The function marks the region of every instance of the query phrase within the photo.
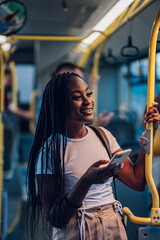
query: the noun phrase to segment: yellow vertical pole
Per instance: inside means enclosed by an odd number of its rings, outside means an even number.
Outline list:
[[[13,99],[12,98],[13,106],[13,111],[17,109],[18,100],[17,99],[17,80],[16,69],[14,61],[11,61],[9,65],[11,70],[12,81],[12,85]]]
[[[86,64],[89,58],[92,51],[91,49],[87,49],[85,53],[82,55],[81,56],[77,61],[76,64],[81,67],[84,67]]]
[[[96,77],[98,75],[99,63],[100,57],[103,49],[107,40],[107,37],[101,44],[96,52],[95,57],[94,55],[94,59],[92,71],[94,77]],[[98,98],[98,85],[97,85],[95,86],[94,87],[93,92],[93,96],[95,101],[94,112],[95,117],[97,117],[97,110],[98,106],[97,108]]]
[[[149,224],[155,226],[160,226],[160,216],[159,199],[159,195],[152,176],[152,167],[153,147],[153,123],[149,123],[151,124],[147,124],[146,129],[149,129],[151,133],[150,140],[150,153],[145,155],[145,174],[147,182],[148,185],[152,196],[152,200],[151,217],[149,218],[143,218],[134,216],[133,214],[127,207],[123,208],[123,213],[127,215],[132,222],[140,224]],[[156,49],[157,41],[160,25],[160,8],[159,6],[153,25],[150,38],[149,51],[149,56],[148,77],[148,82],[147,103],[147,112],[148,110],[150,105],[154,102],[155,82],[155,63]]]
[[[2,120],[2,113],[4,109],[4,68],[3,70],[4,65],[3,60],[3,56],[1,52],[0,53],[0,236],[1,234],[2,215],[2,197],[3,181],[3,152],[4,148],[3,147],[4,131]]]
[[[149,49],[149,59],[148,78],[148,83],[147,102],[147,110],[152,102],[154,101],[155,83],[155,65],[156,47],[158,34],[160,26],[160,8],[159,8],[154,21],[152,29],[151,34]],[[153,148],[153,123],[149,123],[151,124],[147,124],[146,128],[151,130],[151,136],[150,153],[148,154],[146,154],[146,162],[145,167],[146,179],[150,190],[152,195],[153,201],[153,210],[152,208],[151,211],[151,216],[152,214],[152,210],[154,211],[157,207],[158,210],[159,206],[159,198],[157,190],[152,177],[152,166]]]
[[[38,96],[39,92],[39,91],[40,90],[36,89],[32,92],[31,97],[30,108],[29,108],[31,112],[33,112],[36,116],[36,97]],[[32,134],[35,134],[36,124],[34,120],[30,120],[29,123],[29,129]]]

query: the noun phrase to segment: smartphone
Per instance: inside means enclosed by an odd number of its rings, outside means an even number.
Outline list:
[[[101,168],[108,166],[112,164],[119,163],[123,163],[128,156],[132,150],[131,149],[127,149],[125,150],[124,150],[120,152],[118,152],[115,154],[114,155],[111,159],[109,163],[100,165]]]
[[[111,159],[109,163],[108,162],[108,166],[112,164],[119,163],[123,163],[128,156],[132,150],[131,149],[128,149],[124,150],[120,152],[118,152],[115,154],[114,155]]]

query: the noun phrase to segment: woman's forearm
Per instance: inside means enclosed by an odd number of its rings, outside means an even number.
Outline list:
[[[113,173],[113,169],[119,168],[120,170],[120,166],[114,166],[114,165],[110,167],[107,166],[103,167],[99,167],[102,165],[108,163],[108,160],[99,160],[90,166],[86,172],[84,174],[77,182],[72,189],[67,195],[67,199],[64,197],[61,202],[61,207],[59,208],[58,204],[56,209],[56,205],[54,203],[54,206],[50,209],[49,216],[50,223],[54,226],[58,226],[62,228],[63,224],[67,223],[70,218],[74,215],[77,209],[81,207],[83,199],[84,199],[89,190],[93,183],[94,184],[102,184],[108,180],[112,175]],[[58,208],[59,210],[58,215],[56,212]],[[56,223],[57,219],[60,222]],[[55,218],[56,216],[57,214],[57,218]]]
[[[83,175],[78,181],[70,192],[65,196],[67,198],[63,198],[59,203],[55,203],[50,209],[48,212],[47,217],[48,220],[52,226],[59,228],[63,227],[76,212],[79,207],[81,207],[83,199],[84,199],[89,190],[91,186],[91,184],[88,184]]]
[[[143,151],[142,148],[139,154],[139,155],[135,164],[133,164],[129,158],[126,159],[122,168],[117,175],[117,178],[127,186],[134,190],[139,191],[143,191],[145,187],[146,180],[145,179],[145,156]]]

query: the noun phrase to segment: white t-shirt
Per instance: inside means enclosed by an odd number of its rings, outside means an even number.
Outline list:
[[[92,164],[100,160],[109,160],[108,154],[105,148],[99,139],[93,131],[93,130],[88,127],[86,127],[88,131],[87,135],[85,137],[78,139],[67,138],[67,145],[65,155],[65,186],[66,193],[70,192],[73,187],[80,178],[87,170]],[[83,201],[82,208],[86,209],[111,203],[115,201],[112,191],[111,185],[113,178],[109,178],[107,182],[103,184],[93,184],[87,194]],[[103,128],[106,134],[110,144],[110,148],[112,153],[120,148],[116,140],[110,132]],[[42,173],[41,168],[41,155],[42,153],[41,150],[37,159],[36,168],[36,175]],[[49,162],[47,170],[47,174],[53,174],[51,170],[50,164],[51,164],[50,158],[51,154],[49,154]],[[46,166],[44,162],[43,173],[45,173]],[[45,157],[45,147],[44,149],[44,159]]]

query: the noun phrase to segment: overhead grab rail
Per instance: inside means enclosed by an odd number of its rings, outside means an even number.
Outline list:
[[[27,40],[44,41],[80,41],[84,40],[84,39],[89,37],[92,33],[97,32],[103,33],[99,31],[92,31],[87,35],[82,37],[80,36],[51,36],[35,35],[12,35],[12,39],[23,40]]]
[[[132,43],[132,37],[130,36],[128,36],[128,40],[127,45],[123,46],[121,49],[121,55],[124,57],[138,57],[139,55],[139,51],[138,47],[134,46]]]
[[[102,43],[106,34],[109,35],[113,34],[114,32],[120,28],[127,22],[130,20],[139,13],[156,0],[144,0],[142,4],[137,8],[136,8],[140,2],[140,0],[135,0],[129,9],[127,16],[124,17],[123,21],[120,22],[120,24],[116,25],[116,27],[111,30],[113,31],[109,32],[107,32],[105,31],[100,33],[102,33],[95,41],[92,45],[92,50],[94,50],[98,45]],[[12,35],[10,38],[12,39],[23,40],[27,40],[44,41],[79,41],[79,42],[89,37],[92,33],[96,32],[100,32],[101,31],[91,31],[88,35],[83,37],[75,36],[50,36],[32,35]],[[83,51],[81,52],[84,52],[84,48]],[[85,50],[88,51],[88,49]]]
[[[107,53],[108,54],[104,56],[104,59],[106,63],[110,64],[117,63],[117,58],[113,55],[112,50],[113,49],[109,48]]]
[[[160,226],[160,216],[159,199],[159,195],[152,176],[152,167],[153,145],[153,123],[149,123],[151,124],[147,124],[146,128],[150,133],[150,138],[148,139],[150,143],[149,151],[145,155],[145,172],[146,180],[150,190],[152,197],[152,203],[151,214],[150,218],[136,217],[138,216],[133,215],[129,208],[125,207],[123,209],[123,213],[126,221],[127,217],[128,217],[130,221],[139,224],[147,224],[155,226]],[[147,103],[147,111],[149,107],[154,101],[155,81],[155,65],[156,47],[158,34],[160,26],[160,8],[159,8],[156,15],[152,28],[149,47],[149,56],[148,77],[148,82]]]

